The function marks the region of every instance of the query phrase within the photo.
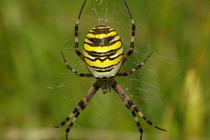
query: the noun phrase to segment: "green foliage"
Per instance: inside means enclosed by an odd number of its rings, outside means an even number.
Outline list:
[[[75,75],[66,69],[59,50],[63,50],[69,61],[74,66],[81,71],[87,71],[85,65],[76,55],[74,51],[74,26],[82,0],[38,0],[34,1],[26,0],[1,0],[0,5],[0,139],[53,139],[64,139],[63,134],[64,130],[53,129],[53,126],[57,124],[69,114],[73,109],[79,100],[94,81],[94,79],[76,77]],[[130,77],[120,78],[116,78],[125,88],[136,103],[145,114],[158,125],[168,130],[166,133],[159,132],[141,121],[145,131],[145,139],[163,140],[164,139],[177,140],[206,139],[210,137],[210,106],[209,102],[210,96],[209,76],[210,44],[210,0],[204,0],[200,1],[192,0],[133,0],[128,2],[130,8],[132,12],[137,25],[137,33],[135,47],[135,51],[122,70],[127,70],[136,64],[141,60],[153,49],[154,54],[142,70],[137,72]],[[95,138],[102,139],[138,139],[138,132],[129,111],[124,107],[120,100],[114,92],[104,95],[99,91],[97,95],[93,99],[86,110],[82,112],[71,134],[76,139],[86,139],[85,136],[92,140],[91,134],[96,134]],[[81,19],[80,30],[80,47],[82,48],[83,40],[84,36],[90,28],[98,23],[110,24],[119,32],[123,39],[125,47],[129,45],[130,33],[130,21],[122,0],[88,0],[88,2]],[[42,130],[45,132],[46,127],[50,129],[49,134],[43,135],[33,130]],[[110,137],[115,134],[119,137]],[[86,135],[81,138],[81,134]]]

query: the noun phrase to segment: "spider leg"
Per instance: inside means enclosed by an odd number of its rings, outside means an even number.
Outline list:
[[[166,130],[156,125],[150,120],[146,117],[145,116],[139,109],[138,111],[138,109],[134,104],[134,109],[136,113],[137,113],[139,117],[143,118],[143,119],[145,122],[153,127],[162,131],[165,131],[166,133]]]
[[[124,55],[124,61],[122,62],[125,62],[129,56],[133,53],[134,49],[135,34],[136,27],[135,22],[132,15],[127,3],[127,0],[124,0],[125,5],[127,10],[128,11],[131,22],[131,27],[132,31],[131,29],[131,35],[130,44],[128,52]]]
[[[143,132],[143,128],[141,127],[137,112],[134,110],[134,106],[135,106],[130,98],[126,93],[124,89],[115,81],[112,87],[120,97],[125,105],[131,112],[138,128],[139,130],[140,136],[140,140],[142,140]]]
[[[66,67],[75,74],[81,77],[91,77],[94,75],[87,73],[81,73],[79,72],[70,65],[64,55],[62,51],[61,50],[61,54],[65,63]]]
[[[152,51],[148,56],[147,54],[147,56],[143,61],[138,64],[132,69],[126,72],[118,73],[117,72],[116,76],[128,76],[132,74],[137,70],[144,66],[144,65],[148,60],[153,53]]]
[[[78,104],[75,108],[60,124],[61,125],[56,126],[56,128],[59,128],[63,126],[68,122],[69,122],[69,124],[67,128],[66,129],[66,140],[68,140],[69,133],[75,122],[79,116],[81,111],[84,110],[92,98],[95,94],[96,92],[99,88],[100,87],[98,83],[96,82],[95,82],[88,91],[86,95],[82,97],[82,98]]]
[[[153,124],[152,120],[151,122],[148,118],[146,118],[144,114],[139,110],[138,109],[134,103],[131,99],[127,94],[125,90],[115,81],[113,85],[112,86],[112,87],[120,97],[126,106],[127,108],[131,110],[132,114],[135,114],[142,118],[143,118],[144,121],[148,124],[157,129],[164,131],[166,131],[166,130],[159,127]],[[138,121],[135,122],[137,122],[137,126],[139,127],[140,135],[140,139],[141,139],[143,131],[143,130],[140,125],[140,122],[138,126]],[[133,115],[135,119],[136,120],[135,115]]]
[[[131,112],[135,121],[137,126],[139,130],[140,136],[140,140],[142,140],[143,132],[143,128],[142,128],[138,117],[137,116],[136,112],[131,108],[128,108],[126,104],[126,106],[129,110],[133,110]]]
[[[86,3],[86,0],[84,0],[84,1],[79,13],[75,26],[75,51],[78,56],[79,56],[83,61],[84,57],[83,53],[79,50],[78,46],[79,42],[78,44],[79,41],[78,36],[79,24],[81,15],[83,11],[83,9]]]

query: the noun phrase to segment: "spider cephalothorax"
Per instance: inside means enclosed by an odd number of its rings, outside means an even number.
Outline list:
[[[100,79],[102,78],[98,79],[97,78],[97,82],[99,85],[104,94],[106,94],[106,93],[111,91],[112,87],[112,85],[113,85],[115,81],[114,78],[106,78]]]
[[[140,140],[142,139],[143,130],[140,124],[139,118],[141,118],[150,125],[160,130],[165,131],[165,130],[153,124],[150,120],[145,117],[143,113],[139,110],[123,88],[118,84],[114,78],[116,76],[128,76],[134,72],[142,67],[151,55],[151,53],[140,63],[130,70],[126,72],[119,72],[120,68],[122,65],[132,53],[134,49],[135,33],[135,23],[132,16],[127,3],[127,0],[123,0],[128,11],[131,21],[131,36],[129,50],[125,53],[123,50],[123,44],[118,34],[111,26],[103,25],[99,25],[91,29],[88,33],[85,39],[83,47],[83,52],[80,51],[78,47],[78,27],[82,11],[87,1],[85,0],[80,10],[75,26],[75,50],[77,55],[84,61],[87,66],[90,73],[81,73],[74,69],[67,61],[62,51],[61,53],[67,68],[77,75],[81,77],[95,77],[96,81],[82,98],[71,114],[64,119],[58,127],[63,126],[69,122],[68,126],[66,129],[66,139],[68,139],[68,135],[71,128],[83,109],[85,109],[87,105],[92,98],[95,94],[100,87],[105,94],[113,89],[118,95],[122,100],[124,104],[131,112],[132,116],[133,116],[139,130],[140,136]]]

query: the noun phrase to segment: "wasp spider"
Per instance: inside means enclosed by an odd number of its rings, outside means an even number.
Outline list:
[[[129,50],[125,53],[123,49],[123,44],[120,37],[116,31],[110,26],[104,25],[99,25],[90,29],[85,39],[83,47],[83,52],[80,51],[78,47],[78,27],[81,15],[84,7],[86,3],[86,0],[84,0],[83,4],[81,7],[75,26],[75,51],[78,56],[84,61],[87,66],[90,73],[81,73],[74,69],[67,61],[62,51],[61,52],[63,58],[65,62],[66,67],[70,70],[77,75],[81,77],[95,77],[96,81],[82,98],[78,104],[72,112],[61,123],[58,127],[61,127],[68,123],[66,130],[66,139],[68,139],[69,132],[79,115],[82,110],[86,108],[87,105],[92,98],[100,87],[104,93],[109,92],[112,88],[117,93],[122,100],[125,106],[130,110],[139,130],[140,140],[142,139],[143,130],[138,119],[141,118],[147,123],[155,128],[160,129],[158,130],[167,131],[153,124],[149,119],[145,117],[143,113],[139,110],[123,88],[118,84],[114,78],[116,76],[128,76],[134,72],[142,67],[151,55],[150,53],[142,62],[138,64],[132,69],[128,71],[123,73],[119,72],[120,68],[127,59],[132,53],[134,49],[135,31],[135,23],[134,21],[126,0],[124,2],[131,20],[131,30],[132,28]]]

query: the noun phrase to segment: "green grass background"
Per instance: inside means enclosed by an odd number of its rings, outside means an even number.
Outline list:
[[[70,63],[80,71],[87,71],[85,65],[76,55],[74,51],[74,25],[83,0],[0,0],[0,139],[37,140],[49,139],[53,140],[64,139],[64,129],[52,128],[68,115],[73,109],[77,103],[94,81],[94,78],[79,78],[67,70],[60,54],[60,50],[63,50]],[[144,58],[149,52],[154,51],[153,55],[143,69],[128,77],[115,78],[123,85],[137,105],[146,115],[158,125],[166,129],[166,134],[152,128],[142,121],[142,126],[145,131],[144,139],[153,140],[206,140],[210,138],[210,72],[210,0],[127,0],[137,25],[135,51],[121,70],[126,71]],[[138,131],[131,115],[114,92],[104,95],[100,90],[93,99],[86,110],[81,115],[71,133],[71,138],[76,140],[95,139],[107,140],[128,139],[138,139]],[[125,47],[129,45],[130,33],[130,24],[129,17],[122,0],[88,0],[87,4],[81,19],[80,30],[80,48],[88,30],[95,25],[104,23],[112,25],[122,37]]]

